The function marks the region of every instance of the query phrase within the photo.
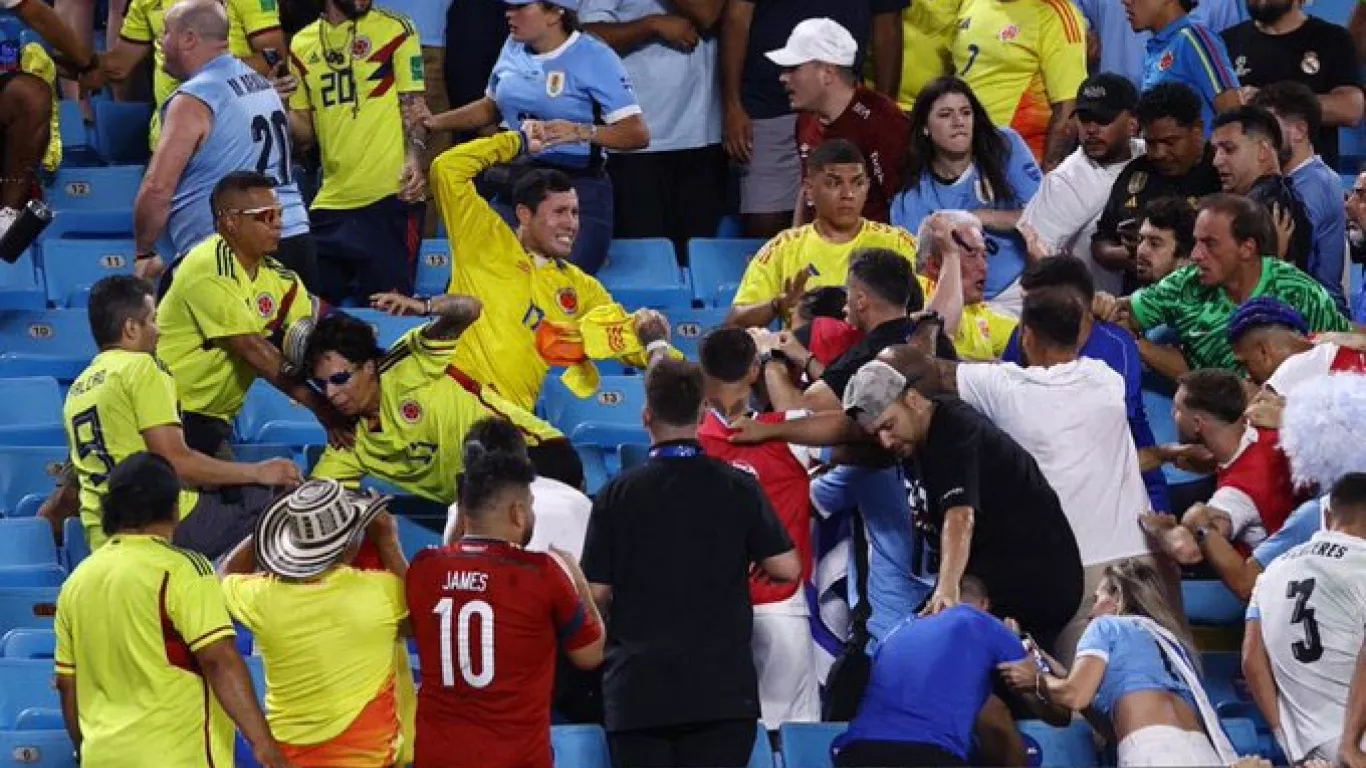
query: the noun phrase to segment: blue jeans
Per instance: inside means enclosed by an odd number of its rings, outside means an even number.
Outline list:
[[[606,259],[613,232],[614,209],[612,184],[609,176],[603,175],[571,175],[571,183],[578,195],[579,209],[579,231],[569,260],[589,274],[595,274]],[[492,200],[492,205],[514,230],[518,227],[514,203],[500,196]]]

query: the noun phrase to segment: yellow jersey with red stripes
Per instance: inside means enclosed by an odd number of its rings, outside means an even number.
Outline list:
[[[1070,0],[963,0],[957,18],[957,33],[952,46],[953,63],[958,76],[970,85],[997,127],[1012,127],[1023,137],[1038,160],[1042,161],[1052,104],[1074,99],[1082,82],[1087,78],[1085,20]]]
[[[333,25],[323,17],[302,29],[290,42],[290,72],[300,84],[289,100],[290,110],[311,112],[315,135],[322,155],[323,184],[311,207],[316,209],[352,211],[397,193],[405,155],[404,125],[399,104],[399,95],[425,91],[423,62],[418,32],[406,16],[374,6],[357,20]]]
[[[834,286],[844,286],[851,256],[857,250],[867,248],[882,248],[892,250],[905,258],[914,268],[917,250],[916,238],[903,228],[863,219],[858,234],[845,243],[832,243],[823,238],[814,223],[785,230],[769,240],[748,264],[733,302],[737,306],[768,302],[782,294],[785,283],[804,271],[808,273],[805,290]]]

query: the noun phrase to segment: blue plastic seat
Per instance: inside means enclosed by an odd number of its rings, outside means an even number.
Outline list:
[[[64,729],[65,723],[60,709],[43,707],[26,709],[20,713],[15,722],[15,730],[20,731],[49,730]]]
[[[60,587],[66,578],[67,572],[58,562],[38,565],[0,566],[0,588],[39,587]]]
[[[32,659],[0,658],[0,729],[13,729],[20,714],[27,709],[38,708],[60,708],[58,697],[52,682],[54,672],[52,660]]]
[[[32,249],[23,252],[13,264],[0,262],[0,310],[41,310],[46,306],[46,302],[42,278],[36,267]]]
[[[599,725],[556,725],[551,728],[551,745],[556,768],[610,768],[611,764],[610,754],[604,730]]]
[[[46,520],[34,518],[0,520],[0,566],[20,566],[58,564],[57,552],[50,523]]]
[[[62,382],[70,382],[83,371],[98,352],[89,328],[88,316],[85,310],[70,309],[24,312],[0,312],[0,378],[27,376],[51,376]],[[64,437],[52,444],[64,444]]]
[[[377,310],[359,308],[345,310],[350,314],[369,323],[375,330],[381,347],[387,348],[393,344],[404,334],[413,328],[421,326],[427,322],[426,318],[415,316],[393,316]]]
[[[58,593],[58,589],[54,587],[15,587],[13,588],[0,588],[0,636],[12,629],[24,627],[52,628]]]
[[[1241,756],[1259,754],[1259,741],[1256,726],[1251,720],[1243,718],[1220,718],[1220,723],[1237,753]]]
[[[8,631],[0,641],[0,658],[39,659],[52,659],[55,651],[55,632],[49,629],[21,628]]]
[[[567,389],[557,376],[548,380],[543,390],[544,413],[547,420],[559,429],[576,444],[612,448],[627,443],[648,443],[648,439],[640,420],[640,415],[645,402],[643,376],[602,376],[598,392],[586,399],[580,399]]]
[[[0,731],[0,766],[22,768],[80,768],[74,757],[73,746],[66,731],[59,729]]]
[[[1227,704],[1244,703],[1250,701],[1241,667],[1241,655],[1238,651],[1224,652],[1205,652],[1201,654],[1202,680],[1210,701],[1217,708]]]
[[[243,407],[236,420],[236,428],[239,441],[247,443],[265,443],[297,446],[322,444],[326,442],[325,431],[312,412],[306,407],[295,402],[265,381],[257,381],[249,390]]]
[[[775,768],[774,753],[766,730],[760,726],[756,726],[755,742],[747,768]]]
[[[847,729],[848,723],[783,723],[779,729],[779,746],[785,768],[832,768],[832,763],[830,750],[833,740]]]
[[[669,309],[665,313],[670,322],[672,333],[671,343],[691,360],[698,361],[701,338],[709,331],[724,324],[726,309],[714,308],[693,309]]]
[[[79,517],[66,518],[63,524],[63,556],[68,572],[73,572],[80,563],[91,554],[89,545],[83,525]]]
[[[419,251],[414,284],[416,296],[429,296],[447,293],[451,278],[453,264],[451,248],[448,239],[424,239]]]
[[[152,105],[148,103],[101,101],[92,101],[95,123],[95,149],[106,163],[114,164],[145,163],[149,155],[148,131],[152,112]]]
[[[134,238],[131,200],[127,207],[110,209],[90,210],[57,211],[56,216],[40,236],[38,241],[40,245],[54,239],[130,239]]]
[[[0,445],[25,446],[62,445],[66,439],[62,421],[62,396],[56,378],[35,376],[0,380]]]
[[[766,241],[759,239],[723,239],[693,238],[688,243],[688,259],[695,300],[704,306],[725,308],[730,306],[749,261]]]
[[[1191,624],[1201,626],[1241,626],[1245,619],[1245,606],[1221,581],[1213,579],[1183,579],[1182,590],[1185,612]]]
[[[60,476],[62,466],[68,455],[66,447],[62,446],[35,447],[0,446],[0,517],[12,516],[17,512],[20,502],[30,495],[39,495],[45,498],[51,492]]]
[[[133,240],[85,240],[57,239],[47,241],[42,247],[42,261],[48,301],[57,307],[87,308],[91,287],[102,278],[113,275],[132,275],[137,246]]]
[[[139,190],[146,168],[142,165],[118,165],[118,166],[74,168],[64,166],[58,169],[51,184],[47,189],[47,202],[54,208],[62,211],[83,210],[108,210],[130,208]]]
[[[1075,720],[1065,728],[1056,728],[1037,720],[1022,720],[1016,723],[1025,743],[1030,765],[1042,768],[1084,768],[1098,765],[1098,758],[1090,727],[1085,721]]]
[[[642,444],[631,443],[618,446],[618,457],[619,471],[624,472],[644,464],[648,459],[649,446]]]
[[[78,165],[87,166],[101,163],[95,150],[92,133],[86,124],[79,103],[73,100],[62,99],[59,103],[59,128],[63,151],[63,165]]]
[[[640,307],[662,308],[683,308],[691,305],[692,291],[688,272],[679,268],[671,240],[660,238],[632,240],[613,240],[609,248],[607,260],[595,276],[611,294],[614,300],[630,310]]]

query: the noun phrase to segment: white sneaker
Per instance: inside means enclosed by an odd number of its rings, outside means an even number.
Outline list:
[[[3,239],[8,230],[19,216],[20,212],[13,208],[5,207],[0,209],[0,239]]]

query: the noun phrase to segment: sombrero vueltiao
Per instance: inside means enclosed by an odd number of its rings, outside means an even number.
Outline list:
[[[309,481],[278,499],[260,515],[256,526],[254,547],[258,565],[266,571],[286,578],[305,579],[321,575],[341,557],[357,534],[363,531],[385,506],[389,497],[352,494],[334,480],[321,479]]]

